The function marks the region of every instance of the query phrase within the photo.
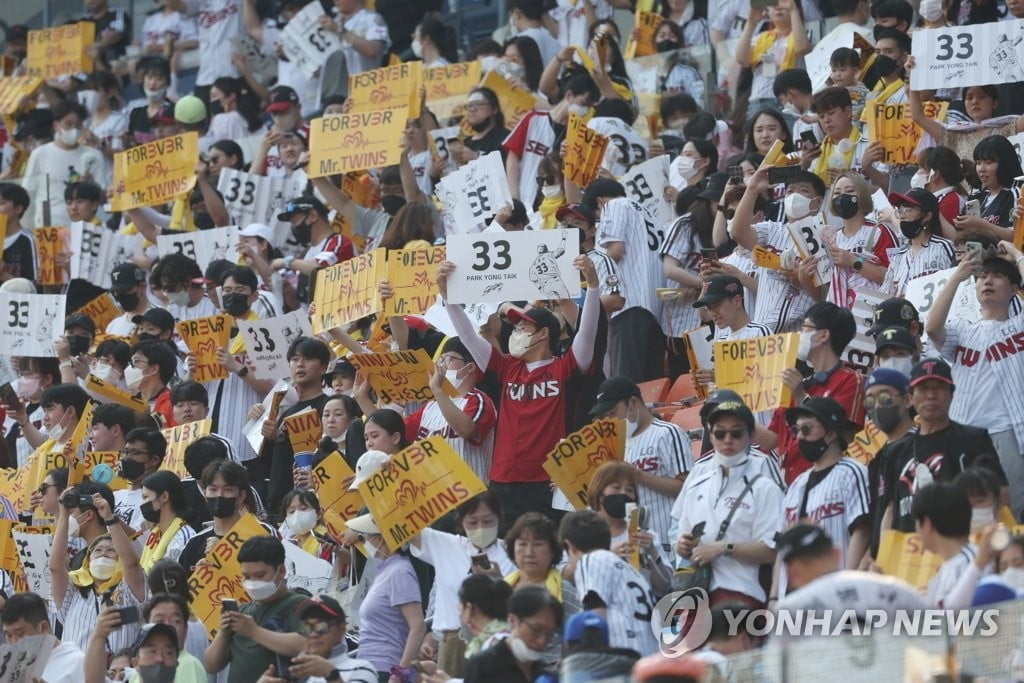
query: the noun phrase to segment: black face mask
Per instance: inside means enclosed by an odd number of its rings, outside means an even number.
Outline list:
[[[208,113],[211,117],[224,112],[222,101],[218,100],[216,101],[210,101],[208,108]]]
[[[193,214],[193,221],[198,230],[207,230],[212,229],[216,226],[211,215],[205,212],[201,212]]]
[[[138,306],[140,302],[140,298],[138,294],[130,292],[123,292],[121,293],[115,293],[113,296],[123,311],[128,312],[135,310]]]
[[[832,199],[832,208],[834,213],[841,218],[845,219],[849,219],[857,214],[859,207],[859,203],[856,195],[844,194],[840,194]]]
[[[237,497],[227,497],[219,496],[217,497],[209,497],[206,499],[208,509],[211,515],[216,518],[229,518],[234,514],[237,506]]]
[[[801,456],[809,462],[814,463],[820,460],[828,449],[829,445],[824,437],[814,441],[798,440],[798,446]]]
[[[73,356],[77,356],[88,352],[90,341],[89,337],[78,335],[68,335],[67,339],[69,347],[69,353]]]
[[[160,522],[161,513],[159,510],[155,510],[152,501],[145,501],[140,506],[140,511],[144,519],[152,524],[156,524]]]
[[[602,508],[612,519],[625,519],[626,515],[626,504],[635,501],[625,494],[611,494],[604,497],[602,501]]]
[[[878,406],[870,414],[871,420],[884,432],[888,434],[896,428],[902,420],[903,416],[901,406]]]
[[[660,53],[672,51],[680,48],[680,44],[674,40],[661,40],[663,41],[658,41],[655,45],[657,52]]]
[[[888,28],[893,28],[891,27],[886,27],[876,24],[873,28],[873,35],[876,43],[879,38],[880,34]]]
[[[897,72],[899,67],[896,61],[890,57],[881,54],[877,54],[874,63],[876,72],[878,76],[887,78]]]
[[[405,198],[397,195],[385,195],[381,197],[381,203],[383,210],[391,216],[395,216],[402,207],[406,205],[406,202]]]
[[[478,123],[470,123],[470,127],[476,132],[479,133],[484,131],[491,127],[493,121],[493,117],[491,117],[482,121]]]
[[[222,303],[224,311],[229,314],[236,317],[244,315],[249,309],[249,299],[248,295],[233,292],[222,296]]]
[[[924,227],[923,222],[920,218],[916,220],[900,220],[900,232],[908,239],[912,239],[922,231]]]
[[[296,240],[300,245],[307,246],[310,244],[312,237],[312,225],[304,222],[292,228],[292,233]]]
[[[129,481],[133,481],[143,476],[146,469],[145,465],[129,458],[125,458],[120,461],[120,474],[122,478]]]
[[[152,341],[159,341],[159,339],[156,335],[149,333],[144,332],[140,332],[137,336],[139,342]]]

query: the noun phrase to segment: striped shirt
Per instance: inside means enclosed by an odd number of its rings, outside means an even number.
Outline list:
[[[655,653],[659,648],[651,629],[651,621],[654,611],[655,600],[649,582],[627,562],[608,550],[599,549],[591,551],[580,558],[575,571],[575,586],[582,602],[586,604],[587,596],[592,593],[602,601],[607,610],[608,633],[608,646],[633,649],[643,656]]]
[[[588,257],[592,261],[595,267],[600,285],[600,292],[601,296],[621,293],[621,287],[617,273],[617,267],[614,260],[602,250],[597,249],[593,249],[586,253]]]
[[[682,429],[673,423],[655,418],[646,430],[637,433],[626,440],[624,461],[635,466],[638,470],[654,476],[675,479],[689,471],[693,465],[689,441]],[[667,545],[671,524],[671,514],[674,498],[660,493],[645,485],[638,485],[637,490],[638,503],[648,510],[647,528],[656,533]]]
[[[76,646],[83,651],[87,649],[92,633],[95,629],[97,618],[102,607],[103,595],[98,594],[91,588],[84,590],[73,584],[69,580],[62,604],[58,607],[57,615],[63,625],[62,641]],[[132,646],[141,626],[138,622],[117,629],[110,633],[106,639],[108,651],[116,652]],[[141,610],[147,596],[136,597],[123,580],[110,595],[113,606],[120,608],[134,606]]]
[[[842,228],[837,230],[827,228],[822,231],[823,239],[831,245],[841,250],[850,252],[863,258],[865,262],[888,267],[890,260],[889,252],[897,247],[898,241],[890,228],[883,224],[866,221],[856,233],[848,236]],[[828,296],[828,300],[843,308],[851,309],[856,297],[855,291],[859,289],[877,289],[878,285],[861,272],[850,267],[837,266],[833,268],[831,285]]]
[[[913,245],[909,243],[899,249],[892,258],[880,291],[890,296],[903,296],[907,285],[910,280],[956,266],[953,242],[945,238],[933,235],[926,240],[919,250],[915,252]]]
[[[483,482],[487,482],[493,453],[495,428],[497,420],[496,410],[491,399],[479,389],[474,388],[463,396],[451,399],[475,424],[478,432],[477,440],[469,440],[459,436],[449,424],[435,400],[425,403],[405,420],[407,435],[410,441],[420,440],[439,433]]]
[[[806,312],[814,302],[808,293],[790,282],[784,272],[761,268],[757,272],[757,292],[756,307],[751,317],[777,333],[799,330]],[[776,253],[781,253],[794,245],[784,223],[771,221],[754,224],[758,244]]]
[[[657,228],[656,221],[643,206],[628,198],[613,198],[606,203],[601,213],[599,225],[598,246],[607,250],[609,245],[619,242],[625,245],[623,257],[616,262],[622,294],[625,299],[624,307],[611,315],[616,316],[633,307],[642,307],[659,318],[662,304],[656,295],[656,289],[662,286],[665,280],[659,255],[662,244],[662,233]]]
[[[943,563],[935,575],[927,584],[925,600],[932,606],[943,608],[946,599],[952,592],[961,577],[974,562],[977,550],[975,546],[968,543],[963,546],[958,553]]]
[[[699,270],[701,259],[699,238],[694,233],[691,213],[687,213],[677,219],[670,227],[668,236],[661,250],[662,260],[666,257],[674,258],[684,270],[699,278]],[[693,296],[686,296],[665,302],[662,320],[662,327],[665,334],[670,337],[680,337],[683,332],[693,329],[701,324],[699,309],[692,306],[700,291],[694,288]],[[670,280],[667,284],[672,287],[684,287],[684,285]]]
[[[734,331],[729,328],[720,328],[716,331],[715,338],[715,342],[727,341],[745,339],[772,335],[771,330],[765,325],[751,320],[745,326]]]
[[[738,246],[733,252],[724,257],[720,258],[720,262],[733,266],[742,272],[752,277],[756,277],[757,271],[762,270],[753,263],[751,251]],[[756,292],[744,286],[744,306],[748,314],[752,315],[756,308]]]
[[[588,121],[586,125],[590,129],[609,138],[609,146],[613,146],[617,153],[616,161],[609,170],[616,178],[627,173],[630,167],[646,160],[648,155],[648,143],[642,139],[633,127],[625,123],[620,118],[596,116]]]
[[[247,422],[247,414],[250,407],[263,401],[263,397],[235,373],[229,372],[226,379],[214,382],[214,386],[208,385],[211,397],[210,405],[211,407],[210,416],[213,420],[211,429],[236,445],[240,462],[249,461],[257,456],[249,442],[244,436],[243,429]],[[236,360],[246,366],[247,354],[242,353],[235,356]]]

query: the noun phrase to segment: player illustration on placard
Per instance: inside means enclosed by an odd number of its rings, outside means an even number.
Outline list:
[[[538,254],[530,266],[529,279],[546,297],[554,300],[569,297],[569,289],[561,277],[557,261],[565,252],[566,240],[564,234],[558,247],[555,251],[550,251],[546,244],[539,244],[537,248]]]
[[[1006,34],[1001,34],[994,51],[990,54],[989,61],[991,67],[1002,77],[1010,81],[1018,81],[1024,78],[1024,72],[1017,58],[1016,48],[1022,39],[1019,35],[1012,43]]]

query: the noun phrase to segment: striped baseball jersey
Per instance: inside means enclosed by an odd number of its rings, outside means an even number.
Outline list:
[[[489,474],[494,446],[494,433],[497,420],[496,410],[490,398],[480,390],[475,388],[464,395],[451,399],[472,420],[478,429],[478,438],[474,441],[465,439],[458,435],[445,418],[435,400],[422,404],[419,409],[405,419],[407,435],[410,441],[420,440],[436,434],[442,435],[450,445],[470,467],[483,482],[487,482]]]
[[[721,263],[724,263],[735,267],[742,272],[756,278],[756,274],[760,269],[753,262],[750,251],[738,245],[732,253],[719,259]],[[746,287],[744,289],[744,307],[748,314],[752,316],[756,308],[756,292]]]
[[[522,118],[502,143],[502,148],[507,152],[519,158],[519,198],[528,210],[532,210],[539,187],[536,179],[541,160],[549,154],[558,149],[556,143],[560,135],[547,112],[531,112]],[[559,127],[564,133],[564,126]]]
[[[916,252],[914,246],[909,243],[900,248],[892,258],[880,290],[883,293],[893,297],[902,297],[910,280],[950,268],[956,265],[953,242],[940,236],[931,235]]]
[[[640,471],[659,477],[676,478],[690,470],[693,465],[689,441],[681,428],[675,424],[656,418],[648,428],[635,434],[626,440],[624,461],[635,466]],[[647,486],[638,485],[637,490],[638,503],[648,510],[647,528],[660,536],[662,543],[671,543],[668,539],[671,525],[671,514],[674,498],[657,492]]]
[[[630,648],[645,656],[657,652],[658,646],[651,629],[651,622],[655,601],[649,582],[627,562],[608,550],[598,549],[583,555],[576,566],[574,582],[580,599],[585,605],[589,595],[594,594],[606,606],[610,647]]]
[[[756,307],[751,317],[777,333],[799,330],[806,312],[814,302],[810,295],[798,286],[791,283],[783,272],[762,268],[757,271],[757,292]],[[784,223],[771,221],[754,224],[758,244],[776,253],[781,253],[794,245]]]
[[[599,247],[607,249],[610,244],[621,242],[625,245],[624,255],[616,263],[622,295],[626,298],[624,307],[611,315],[614,317],[631,308],[640,306],[660,318],[661,303],[656,294],[656,289],[663,286],[665,280],[661,263],[660,252],[664,232],[657,227],[656,221],[644,207],[633,200],[624,197],[610,199],[605,205],[601,213],[597,242]]]
[[[243,434],[243,429],[247,422],[247,414],[250,407],[262,401],[263,397],[235,373],[230,372],[226,379],[214,382],[210,390],[211,397],[209,414],[212,419],[213,431],[223,436],[236,445],[240,461],[248,461],[258,456]],[[243,352],[234,358],[245,365],[247,354]]]
[[[684,270],[698,277],[701,258],[700,248],[701,244],[694,232],[691,214],[687,213],[677,219],[671,226],[661,252],[662,259],[667,256],[676,259]],[[679,337],[684,332],[695,328],[701,324],[699,310],[692,305],[700,291],[695,289],[692,296],[681,297],[665,302],[662,319],[662,330],[668,337]],[[669,280],[668,287],[685,287],[681,283]]]
[[[596,116],[587,121],[587,127],[609,138],[609,147],[613,147],[616,151],[616,162],[612,165],[610,170],[614,176],[618,177],[627,173],[630,167],[646,160],[648,155],[648,143],[641,138],[634,128],[615,117],[604,117]]]
[[[587,255],[594,264],[600,284],[600,295],[621,294],[621,287],[618,276],[616,263],[607,253],[599,249],[593,249],[587,252]]]
[[[965,571],[973,564],[978,550],[973,544],[967,543],[962,547],[958,553],[943,563],[937,572],[927,584],[925,598],[930,606],[941,608],[946,607],[945,601],[952,591]],[[966,605],[950,605],[951,608],[966,607]]]
[[[84,589],[80,588],[69,581],[62,603],[57,606],[57,615],[63,625],[62,641],[72,644],[85,651],[96,625],[96,620],[102,605],[104,597],[91,588]],[[115,652],[132,646],[142,624],[137,622],[114,630],[108,636],[106,640],[108,650]],[[145,600],[137,598],[125,582],[121,581],[111,593],[110,600],[114,606],[120,608],[134,606],[141,610]]]
[[[856,233],[848,235],[841,229],[836,230],[827,228],[823,230],[823,239],[836,248],[856,254],[867,262],[888,267],[890,260],[889,252],[897,247],[898,241],[890,228],[883,224],[866,221]],[[833,268],[831,285],[827,299],[841,307],[852,308],[855,298],[855,289],[877,289],[878,285],[861,272],[849,267],[837,266]]]

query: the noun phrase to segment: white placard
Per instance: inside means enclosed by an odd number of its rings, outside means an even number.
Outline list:
[[[52,343],[62,336],[65,316],[65,296],[52,294],[26,294],[0,291],[0,353],[11,356],[57,357]]]
[[[52,534],[43,534],[27,533],[14,529],[12,532],[23,572],[30,591],[42,596],[47,596],[51,595],[49,562],[52,543]]]
[[[815,285],[820,286],[830,284],[834,265],[827,243],[823,240],[821,232],[823,224],[819,214],[785,224],[787,229],[801,258],[806,260],[817,255],[815,278]]]
[[[458,265],[448,280],[448,303],[468,303],[575,298],[580,294],[580,275],[572,266],[573,260],[579,253],[579,239],[577,231],[558,230],[451,235],[447,242],[447,259]]]
[[[450,127],[435,129],[428,132],[432,140],[438,156],[446,161],[446,168],[449,173],[457,171],[458,167],[451,154],[448,144],[448,140],[458,138],[460,129],[459,126],[450,126]]]
[[[201,230],[169,235],[159,235],[157,239],[158,253],[160,257],[175,253],[180,253],[196,261],[204,274],[211,260],[224,259],[234,262],[238,256],[234,246],[238,243],[238,226],[227,226],[208,230]]]
[[[876,345],[875,338],[867,335],[867,330],[874,325],[874,312],[878,305],[889,296],[874,290],[855,290],[855,298],[852,310],[856,323],[856,334],[854,338],[841,355],[841,360],[853,366],[867,370],[873,367]]]
[[[671,203],[664,198],[664,188],[668,180],[670,163],[668,155],[662,155],[635,166],[619,180],[626,190],[627,196],[643,206],[657,222],[658,227],[664,227],[675,219],[674,209]]]
[[[713,349],[712,342],[714,335],[709,326],[704,325],[684,333],[697,361],[697,367],[701,369],[710,369],[714,367],[713,358]]]
[[[72,279],[82,279],[95,283],[107,284],[113,266],[130,261],[137,251],[141,251],[144,239],[142,235],[129,235],[113,232],[102,225],[96,225],[90,222],[78,221],[70,224],[70,248],[72,254],[77,254],[78,258],[73,258],[70,265]]]
[[[439,294],[436,301],[422,316],[425,321],[444,334],[451,337],[458,336]],[[475,325],[478,330],[487,323],[491,315],[497,312],[499,305],[490,303],[476,303],[465,305],[463,309],[466,314]]]
[[[312,555],[290,541],[284,541],[285,554],[286,582],[289,589],[302,589],[315,596],[326,591],[332,575],[332,565],[328,562]]]
[[[496,151],[485,155],[443,178],[438,185],[436,192],[442,203],[456,233],[475,233],[483,231],[489,221],[504,205],[513,203],[504,166],[500,152]]]
[[[904,297],[916,307],[923,327],[926,323],[929,312],[934,306],[935,301],[948,282],[956,268],[948,269],[910,280],[906,286]],[[980,306],[976,297],[975,278],[971,277],[960,284],[954,297],[947,319],[960,319],[970,322],[975,322],[981,319]]]
[[[1024,80],[1024,68],[1020,65],[1024,49],[1020,42],[1024,39],[1024,19],[931,29],[917,29],[912,34],[912,50],[916,63],[910,74],[911,89],[915,91],[945,88],[955,88],[983,84],[993,85]]]
[[[812,84],[812,92],[816,92],[824,88],[831,75],[831,68],[830,59],[832,54],[836,49],[844,47],[853,49],[854,43],[854,36],[852,31],[840,33],[833,33],[826,37],[827,39],[819,42],[805,58],[805,65]]]
[[[331,54],[341,49],[342,43],[338,35],[320,27],[320,20],[325,14],[321,3],[315,0],[307,5],[289,20],[280,34],[283,49],[290,62],[298,68],[306,78],[313,78],[319,68],[323,66]]]
[[[299,336],[311,336],[310,319],[300,309],[288,314],[271,318],[246,321],[237,319],[236,323],[245,345],[248,360],[254,367],[255,378],[273,381],[290,377],[287,350],[292,341]]]
[[[233,39],[233,54],[238,54],[243,56],[249,69],[257,81],[268,86],[277,78],[278,68],[278,56],[272,52],[264,54],[259,43],[247,33],[243,31]],[[247,154],[246,159],[250,160],[254,157]]]
[[[50,654],[60,642],[56,637],[51,634],[20,637],[16,643],[5,643],[0,646],[0,683],[31,683],[42,680]]]
[[[224,198],[224,203],[233,221],[241,228],[253,223],[260,223],[271,227],[274,232],[274,246],[279,247],[283,246],[290,235],[291,225],[289,221],[280,221],[277,217],[284,209],[288,201],[303,194],[305,180],[298,178],[274,178],[247,173],[233,169],[223,169],[219,175],[217,188]]]
[[[295,389],[284,379],[278,381],[262,401],[263,411],[260,416],[254,420],[249,420],[243,427],[243,434],[253,451],[246,457],[241,457],[245,449],[240,449],[240,459],[244,461],[252,459],[260,453],[264,444],[264,438],[261,432],[262,428],[269,416],[269,412],[273,402],[274,394],[285,392],[279,407],[280,412],[296,402],[298,398]]]
[[[648,159],[648,143],[630,126],[620,119],[612,117],[594,117],[587,124],[588,128],[609,138],[609,149],[615,149],[615,163],[610,166],[603,164],[615,177],[623,176],[633,165]]]

